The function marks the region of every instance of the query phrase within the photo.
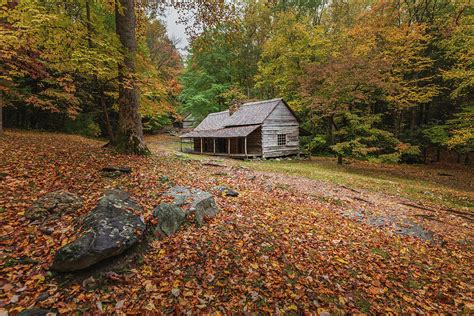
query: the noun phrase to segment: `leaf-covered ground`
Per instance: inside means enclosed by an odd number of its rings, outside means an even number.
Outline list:
[[[434,237],[432,242],[396,234],[388,228],[380,229],[342,215],[339,204],[311,193],[310,185],[304,182],[305,190],[296,190],[290,185],[268,185],[272,175],[234,166],[210,166],[165,153],[157,153],[149,157],[136,157],[117,155],[100,146],[104,143],[75,136],[32,132],[8,131],[0,140],[0,194],[2,263],[0,308],[13,313],[32,306],[55,309],[63,313],[78,311],[99,312],[201,312],[252,311],[297,313],[302,311],[397,312],[457,312],[472,313],[474,308],[473,277],[472,219],[447,213],[438,221],[420,219],[421,224],[434,227]],[[161,176],[166,176],[175,184],[194,186],[208,190],[217,185],[226,185],[236,188],[241,194],[236,198],[215,195],[221,210],[219,215],[202,228],[187,225],[170,238],[151,241],[149,249],[127,268],[98,272],[86,279],[58,276],[48,270],[55,251],[62,245],[73,239],[79,215],[87,213],[107,188],[124,187],[146,209],[147,216],[160,201],[160,194],[169,187]],[[55,231],[50,235],[40,223],[32,223],[24,218],[24,210],[40,195],[63,188],[80,195],[85,199],[84,207],[76,214],[67,215],[49,224]],[[133,168],[132,174],[115,179],[103,178],[98,170],[109,165],[126,165]],[[158,150],[156,144],[151,144],[151,149]]]

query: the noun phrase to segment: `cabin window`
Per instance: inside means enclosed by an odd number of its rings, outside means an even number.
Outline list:
[[[287,139],[286,134],[277,134],[277,142],[278,146],[285,146],[287,143]]]

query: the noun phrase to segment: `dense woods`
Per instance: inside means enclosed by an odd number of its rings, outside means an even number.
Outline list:
[[[314,135],[306,142],[306,148],[315,153],[334,152],[341,158],[349,156],[393,162],[402,161],[421,161],[427,149],[449,149],[468,159],[467,153],[473,150],[473,88],[473,54],[472,9],[466,1],[419,1],[273,1],[248,1],[233,15],[235,8],[229,8],[229,16],[224,22],[209,27],[192,42],[187,64],[181,79],[183,90],[180,96],[184,108],[200,118],[211,112],[224,109],[235,98],[252,99],[284,97],[304,121],[303,127]]]
[[[439,160],[441,152],[448,150],[456,154],[458,162],[467,162],[473,149],[473,11],[468,0],[364,1],[298,1],[294,0],[229,2],[201,1],[177,4],[183,21],[187,21],[191,44],[184,64],[159,17],[163,10],[160,1],[87,1],[9,1],[2,6],[0,47],[1,65],[1,86],[4,126],[58,130],[95,136],[107,136],[115,146],[125,152],[147,153],[143,140],[142,122],[146,131],[157,129],[188,112],[201,119],[211,112],[225,109],[235,101],[283,97],[301,118],[303,127],[313,135],[304,140],[305,149],[314,153],[338,155],[340,162],[343,157],[355,157],[385,162],[420,162],[426,160],[427,151],[435,152],[433,160]]]
[[[0,85],[4,100],[5,126],[65,131],[92,136],[107,136],[119,150],[134,153],[146,153],[146,147],[143,142],[142,117],[146,128],[152,128],[171,115],[175,115],[175,101],[179,86],[175,77],[182,66],[181,59],[171,40],[167,37],[164,25],[159,20],[150,18],[160,12],[159,8],[153,10],[146,4],[133,1],[87,1],[10,1],[2,6],[1,17],[0,55],[2,62],[2,77]]]

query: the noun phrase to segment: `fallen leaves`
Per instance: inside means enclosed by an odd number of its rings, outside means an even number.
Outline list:
[[[117,310],[126,313],[152,312],[161,313],[224,313],[230,311],[259,311],[267,313],[296,313],[304,311],[318,311],[319,315],[339,311],[373,313],[377,312],[414,313],[432,310],[451,313],[468,308],[473,298],[471,288],[473,273],[470,264],[473,258],[472,251],[459,244],[451,243],[443,246],[408,237],[401,237],[343,217],[333,211],[330,203],[318,201],[304,193],[294,192],[283,187],[265,191],[265,180],[249,176],[249,170],[224,166],[202,166],[197,163],[167,156],[135,157],[116,155],[100,147],[100,143],[74,136],[39,133],[7,132],[7,137],[0,141],[0,151],[10,153],[0,157],[0,171],[8,174],[0,188],[0,206],[6,210],[2,212],[2,248],[5,259],[2,268],[1,308],[11,313],[33,306],[56,309],[60,312],[113,313]],[[171,237],[151,242],[145,255],[125,270],[106,271],[89,279],[80,279],[65,283],[47,271],[56,249],[73,238],[79,216],[87,213],[104,191],[115,186],[126,188],[149,213],[161,200],[160,194],[168,187],[159,180],[164,175],[177,184],[195,186],[207,190],[220,184],[238,189],[241,194],[239,200],[217,195],[216,200],[222,212],[204,227],[187,226]],[[24,219],[22,213],[39,195],[59,189],[66,189],[85,197],[85,205],[77,214],[62,216],[47,226],[53,230],[40,229],[42,223],[32,223]],[[111,164],[132,166],[133,173],[112,180],[100,176],[98,170]],[[216,168],[222,168],[227,172],[212,176]],[[142,216],[148,222],[153,220],[148,212]]]

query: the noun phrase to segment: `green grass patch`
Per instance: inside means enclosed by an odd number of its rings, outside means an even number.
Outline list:
[[[383,250],[379,248],[372,248],[371,251],[372,253],[381,257],[385,259],[388,259],[389,258],[389,254]]]
[[[350,164],[338,165],[334,158],[320,157],[314,157],[310,160],[232,160],[229,164],[243,166],[257,171],[272,172],[285,174],[323,181],[356,189],[363,189],[402,197],[418,201],[424,201],[451,208],[461,208],[474,212],[474,201],[472,197],[471,187],[465,178],[453,177],[448,178],[452,182],[440,181],[436,174],[443,173],[453,173],[449,170],[439,169],[424,165],[382,164],[358,161],[354,161]],[[182,153],[182,158],[196,160],[206,160],[211,159],[216,160],[212,156]],[[178,151],[180,147],[179,140],[172,140],[168,143],[162,144],[166,149]],[[185,144],[185,148],[193,144]]]

